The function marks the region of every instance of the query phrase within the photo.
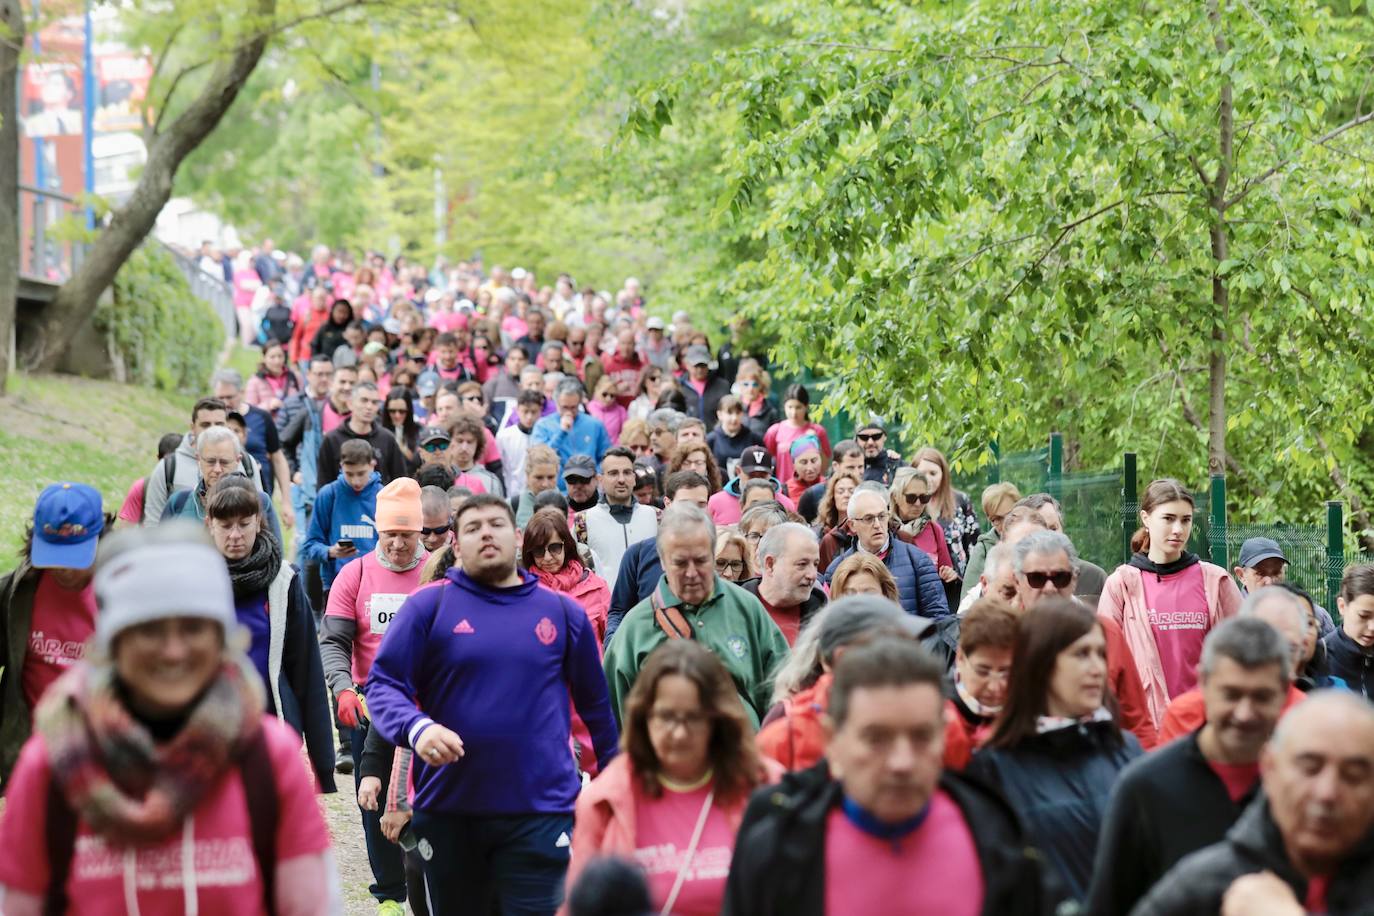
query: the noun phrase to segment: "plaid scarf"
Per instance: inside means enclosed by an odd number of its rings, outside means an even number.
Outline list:
[[[182,729],[168,741],[157,744],[145,726],[133,718],[119,694],[113,664],[80,664],[56,681],[35,710],[35,729],[45,740],[52,775],[75,814],[95,832],[120,845],[143,845],[158,842],[173,834],[236,759],[261,722],[264,706],[261,688],[245,672],[240,661],[226,660],[220,673],[191,708]]]

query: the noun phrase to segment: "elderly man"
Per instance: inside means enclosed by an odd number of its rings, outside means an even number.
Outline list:
[[[780,784],[753,796],[739,829],[727,881],[723,913],[733,916],[819,916],[823,913],[1051,914],[1055,908],[1044,892],[1039,857],[1029,847],[1014,815],[994,791],[943,769],[945,706],[942,668],[911,641],[889,638],[848,649],[836,663],[828,710],[834,731],[825,753],[830,765],[789,774]]]
[[[1240,616],[1252,616],[1270,625],[1283,636],[1290,650],[1290,670],[1295,671],[1302,665],[1305,654],[1309,617],[1301,597],[1283,588],[1269,587],[1249,594],[1241,606]],[[1159,742],[1164,743],[1194,731],[1202,725],[1206,718],[1204,693],[1200,687],[1180,694],[1169,703],[1159,729]],[[1291,683],[1287,687],[1284,709],[1303,701],[1305,694]]]
[[[174,452],[160,460],[148,475],[145,490],[144,527],[154,527],[160,523],[168,500],[175,492],[194,488],[200,480],[195,445],[198,435],[213,427],[225,427],[227,420],[228,407],[220,400],[213,398],[202,398],[193,405],[190,429]]]
[[[950,614],[943,586],[933,563],[923,551],[891,535],[888,491],[881,484],[866,480],[858,486],[850,497],[848,508],[849,524],[857,537],[855,545],[836,556],[825,572],[828,580],[842,562],[851,555],[860,551],[876,556],[885,564],[896,580],[899,592],[899,604],[909,613],[931,618],[945,617]]]
[[[556,414],[545,417],[535,424],[530,443],[548,445],[560,455],[560,469],[575,455],[588,455],[598,466],[612,444],[606,428],[599,420],[583,412],[584,389],[576,378],[566,378],[559,382],[554,395]]]
[[[987,553],[975,587],[969,590],[959,606],[958,612],[961,616],[978,600],[984,596],[997,598],[1017,609],[1019,600],[1016,573],[1014,565],[1014,545],[1000,543],[993,546]]]
[[[716,654],[728,669],[755,729],[770,706],[772,675],[788,656],[789,648],[782,633],[753,595],[716,575],[714,564],[715,527],[703,508],[678,500],[664,512],[657,537],[657,551],[665,573],[652,594],[629,610],[605,651],[604,666],[613,708],[619,720],[623,719],[622,707],[640,669],[653,649],[668,639],[693,638]]]
[[[211,427],[197,437],[195,449],[199,480],[193,489],[182,490],[173,494],[164,507],[161,521],[179,517],[201,523],[205,518],[205,503],[211,489],[229,473],[242,473],[243,459],[242,445],[237,435],[227,427]],[[270,498],[261,490],[256,479],[249,477],[253,488],[257,489],[264,516],[275,536],[281,538],[280,526]]]
[[[1192,852],[1221,841],[1258,791],[1260,754],[1281,715],[1291,680],[1291,651],[1285,639],[1270,625],[1254,617],[1235,617],[1223,623],[1206,636],[1199,668],[1200,686],[1206,710],[1206,723],[1202,728],[1137,761],[1123,772],[1115,787],[1100,836],[1088,910],[1097,916],[1127,916],[1142,896],[1174,865]]]
[[[226,368],[216,372],[212,380],[214,396],[222,401],[228,408],[242,414],[247,431],[246,450],[258,464],[261,488],[270,496],[275,486],[279,486],[283,495],[282,520],[289,526],[294,526],[294,512],[290,504],[289,486],[291,474],[285,453],[282,448],[277,428],[270,413],[244,400],[242,376],[237,370]]]
[[[1284,582],[1289,563],[1280,545],[1273,538],[1255,537],[1244,540],[1233,573],[1244,594]],[[1318,639],[1323,639],[1335,631],[1335,624],[1328,611],[1315,603],[1313,607],[1319,627]]]
[[[1369,839],[1374,820],[1374,707],[1358,696],[1344,691],[1321,691],[1283,717],[1261,755],[1259,768],[1263,795],[1252,802],[1223,840],[1184,859],[1161,879],[1133,912],[1138,916],[1182,916],[1201,913],[1219,913],[1223,916],[1303,916],[1306,912],[1345,916],[1366,913],[1374,893],[1374,849]]]
[[[1102,568],[1087,560],[1080,558],[1075,558],[1076,583],[1074,595],[1092,607],[1096,607],[1106,580],[1106,573]],[[1013,508],[1022,507],[1034,510],[1046,527],[1053,531],[1064,532],[1062,509],[1057,500],[1049,493],[1035,493],[1027,496],[1016,502]]]
[[[422,524],[420,542],[426,552],[433,553],[448,545],[452,541],[451,506],[447,491],[437,486],[428,486],[421,489]]]
[[[1055,597],[1073,599],[1076,580],[1076,550],[1068,537],[1057,531],[1046,530],[1033,533],[1014,544],[1013,561],[1018,601],[1022,607],[1028,610],[1043,599]]]
[[[760,576],[740,583],[741,587],[758,597],[765,610],[781,630],[789,645],[794,645],[801,629],[829,602],[826,593],[816,585],[819,572],[819,549],[814,532],[806,526],[793,522],[785,522],[768,529],[759,541],[755,550]]]

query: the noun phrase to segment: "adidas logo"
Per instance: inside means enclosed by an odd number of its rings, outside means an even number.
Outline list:
[[[466,618],[462,620],[454,627],[452,632],[456,634],[474,634],[475,630]]]
[[[556,848],[566,848],[570,846],[570,837],[566,832],[562,832],[555,843]]]

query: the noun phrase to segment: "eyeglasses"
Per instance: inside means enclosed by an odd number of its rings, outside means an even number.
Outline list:
[[[402,407],[400,408],[392,408],[388,410],[391,415],[401,415],[403,416],[407,414],[407,408]]]
[[[1047,582],[1052,582],[1056,589],[1066,589],[1072,581],[1074,574],[1073,570],[1055,570],[1050,572],[1034,571],[1027,571],[1022,573],[1028,585],[1035,589],[1043,589]]]
[[[563,541],[553,541],[545,545],[532,548],[530,552],[532,558],[537,559],[546,555],[546,554],[559,556],[563,555],[565,547]]]
[[[856,440],[860,442],[873,442],[878,441],[884,438],[885,433],[860,433],[855,436]]]
[[[462,400],[466,402],[475,402],[479,403],[483,400],[481,395],[470,394],[463,396]]]
[[[906,505],[924,505],[929,503],[931,499],[930,493],[918,494],[906,493],[903,494]]]
[[[648,444],[641,444],[643,445],[636,444],[629,447],[635,454],[649,454],[652,450],[652,446]]]
[[[433,537],[450,531],[450,525],[446,524],[435,527],[422,527],[420,532],[422,537]]]
[[[450,443],[445,441],[437,441],[424,444],[421,448],[428,453],[435,454],[447,450]]]
[[[745,565],[743,560],[716,559],[715,564],[716,572],[727,573],[733,573],[737,574],[743,572]]]
[[[749,542],[759,542],[763,536],[763,532],[754,532],[743,535]]]
[[[671,731],[680,726],[689,732],[698,732],[708,726],[711,720],[710,716],[704,712],[678,713],[654,710],[650,712],[648,718],[651,725],[664,731]]]
[[[755,381],[740,381],[738,383],[741,388],[755,388],[759,387],[759,383]]]
[[[890,520],[890,514],[886,512],[851,518],[852,522],[866,527],[876,525],[884,525]]]

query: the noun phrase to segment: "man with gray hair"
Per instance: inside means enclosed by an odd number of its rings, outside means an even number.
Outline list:
[[[819,546],[814,532],[805,525],[788,521],[769,528],[758,541],[754,554],[760,576],[740,583],[741,587],[758,597],[765,610],[781,630],[790,647],[794,645],[801,630],[827,603],[828,597],[816,584],[819,572]]]
[[[679,500],[664,511],[655,542],[664,573],[653,593],[629,610],[605,650],[604,665],[613,711],[622,720],[622,706],[647,656],[666,640],[682,638],[695,639],[718,656],[729,672],[755,729],[770,706],[772,674],[786,660],[789,650],[782,632],[753,595],[714,573],[715,525],[701,507]]]
[[[1009,605],[1016,606],[1018,599],[1017,579],[1014,565],[1013,546],[1005,543],[998,543],[987,551],[976,585],[970,589],[960,604],[958,614],[962,616],[976,601],[985,596],[998,598]]]
[[[421,489],[421,544],[427,552],[433,553],[449,544],[453,538],[451,520],[451,504],[446,490],[436,486],[426,486]]]
[[[1076,579],[1076,551],[1070,539],[1062,533],[1050,530],[1041,530],[1033,533],[1016,543],[1013,548],[1013,563],[1018,599],[1022,607],[1028,610],[1043,599],[1054,597],[1073,599]]]
[[[206,517],[205,506],[210,492],[216,484],[231,474],[237,474],[245,480],[245,486],[257,492],[265,521],[279,541],[281,537],[280,525],[270,499],[261,489],[256,479],[248,477],[242,470],[243,455],[241,443],[237,434],[227,427],[213,427],[201,433],[197,438],[195,449],[199,476],[196,486],[173,494],[164,507],[161,522],[179,518],[203,524]]]
[[[1308,615],[1301,598],[1287,589],[1269,586],[1247,594],[1238,616],[1255,618],[1267,624],[1279,633],[1288,648],[1290,675],[1301,667],[1308,625]],[[1201,727],[1208,717],[1202,687],[1197,687],[1174,698],[1167,707],[1159,728],[1159,739],[1162,744],[1194,731]],[[1302,700],[1306,695],[1290,682],[1286,694],[1285,709]]]
[[[560,457],[559,489],[567,489],[562,480],[562,471],[569,459],[576,455],[590,456],[599,468],[602,459],[613,444],[604,424],[581,409],[585,393],[581,383],[574,377],[568,377],[559,382],[554,392],[555,413],[542,418],[535,424],[530,445],[546,445],[554,449]]]
[[[1134,910],[1135,916],[1180,916],[1216,912],[1224,916],[1302,916],[1311,913],[1345,916],[1367,913],[1374,894],[1374,845],[1369,838],[1374,822],[1374,707],[1353,692],[1324,689],[1284,715],[1258,760],[1262,795],[1246,808],[1224,839],[1187,857],[1166,873]]]
[[[858,551],[875,556],[885,564],[897,583],[899,594],[898,603],[909,613],[934,619],[950,615],[944,588],[934,564],[922,550],[892,535],[889,491],[879,483],[867,480],[859,484],[851,495],[847,509],[848,523],[855,535],[855,545],[835,557],[826,571],[826,579],[832,577],[842,562]]]
[[[1125,916],[1164,874],[1187,855],[1223,839],[1258,791],[1260,754],[1280,717],[1291,689],[1291,648],[1282,634],[1255,615],[1231,618],[1207,634],[1199,667],[1199,688],[1205,708],[1205,725],[1130,765],[1117,780],[1099,840],[1088,910],[1098,916]]]
[[[248,403],[244,397],[242,375],[235,369],[225,368],[217,371],[211,378],[214,396],[224,402],[228,409],[242,415],[247,435],[246,450],[254,459],[258,467],[261,489],[270,496],[275,486],[279,485],[283,494],[282,519],[289,527],[295,524],[289,489],[291,478],[290,468],[271,414],[259,407]]]

